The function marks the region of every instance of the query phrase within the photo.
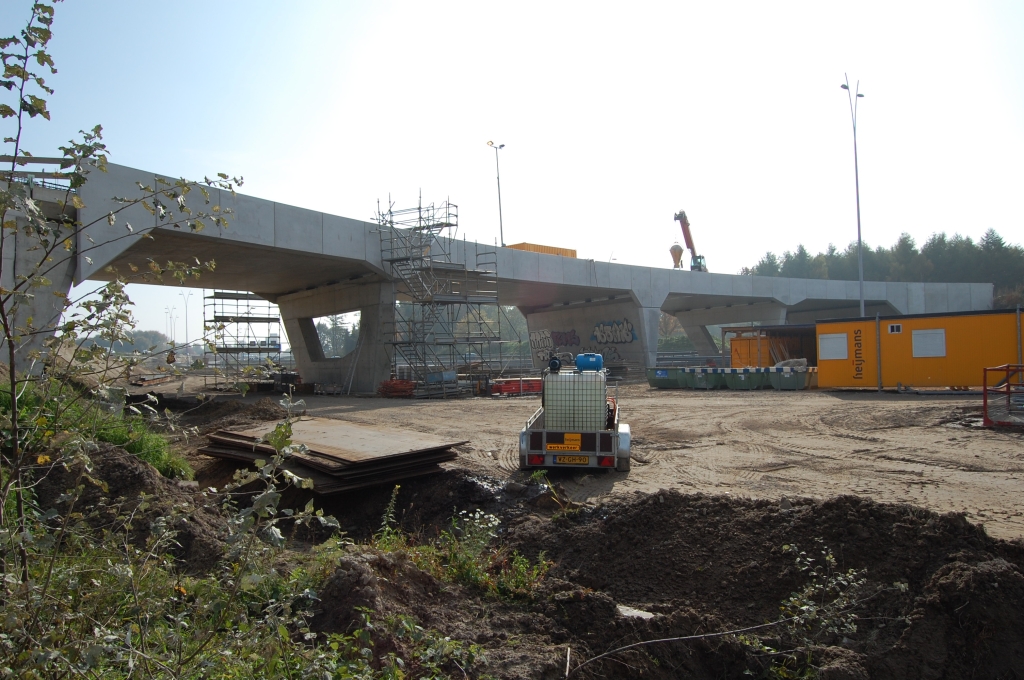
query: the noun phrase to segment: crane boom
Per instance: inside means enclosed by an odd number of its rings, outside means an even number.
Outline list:
[[[695,254],[695,248],[688,220],[685,211],[678,211],[674,217],[680,224],[687,249],[691,251],[691,254]]]
[[[681,227],[685,243],[687,248],[691,254],[691,265],[690,270],[695,271],[708,272],[704,257],[697,254],[692,236],[688,219],[685,212],[681,210],[675,214],[674,219],[678,221]]]

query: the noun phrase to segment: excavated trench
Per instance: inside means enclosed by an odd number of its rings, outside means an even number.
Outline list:
[[[323,633],[348,631],[361,622],[363,608],[383,616],[405,614],[448,637],[481,645],[485,657],[465,677],[564,678],[568,652],[570,669],[599,654],[640,641],[723,632],[779,620],[782,602],[813,580],[794,558],[799,550],[820,561],[823,549],[835,557],[834,573],[852,570],[864,581],[845,609],[856,616],[856,629],[814,625],[801,633],[778,627],[757,630],[758,640],[724,636],[638,647],[584,666],[571,677],[676,678],[772,677],[772,666],[791,674],[812,671],[820,678],[1024,678],[1024,544],[996,539],[958,513],[938,514],[912,505],[879,503],[865,497],[839,496],[824,500],[773,501],[667,491],[623,495],[606,504],[576,506],[566,513],[545,485],[501,481],[459,469],[401,482],[395,517],[412,540],[426,542],[438,535],[459,511],[494,513],[500,520],[495,544],[553,565],[531,599],[500,599],[475,589],[440,581],[417,567],[405,552],[378,552],[364,543],[378,530],[393,489],[382,486],[316,500],[355,542],[321,592],[313,628]],[[132,468],[132,459],[122,455],[98,466],[98,475],[125,483],[111,485],[110,494],[183,493],[169,482]],[[199,533],[183,545],[180,557],[189,570],[207,569],[218,518],[200,514]],[[232,468],[219,463],[201,471],[200,489],[231,475]],[[284,505],[302,506],[308,497],[293,491],[281,499]],[[323,537],[294,534],[296,550]],[[399,643],[381,639],[374,650],[382,655]],[[217,417],[244,420],[256,415],[231,412]]]
[[[339,571],[347,574],[323,595],[320,623],[323,630],[339,630],[355,621],[354,607],[369,606],[381,611],[409,613],[448,636],[480,643],[488,652],[487,672],[498,677],[564,677],[566,647],[570,648],[571,665],[611,649],[642,640],[728,631],[778,620],[781,603],[811,580],[795,561],[794,546],[820,561],[823,549],[835,555],[835,573],[854,569],[865,582],[852,598],[857,629],[832,633],[815,628],[801,637],[776,627],[761,631],[763,643],[775,649],[801,648],[795,668],[815,668],[822,678],[901,678],[1018,677],[1024,662],[1024,545],[993,539],[958,514],[939,515],[913,506],[876,503],[870,499],[842,496],[824,501],[798,500],[784,503],[664,491],[564,513],[541,485],[500,484],[455,470],[404,483],[398,495],[397,514],[405,531],[424,540],[443,529],[456,511],[482,509],[502,518],[498,540],[534,560],[542,556],[554,564],[533,601],[501,602],[433,579],[399,555],[357,551]],[[742,676],[748,669],[757,676],[788,658],[760,652],[728,636],[691,642],[662,643],[629,651],[581,669],[574,677],[714,678]],[[356,538],[365,538],[377,528],[391,490],[377,489],[326,506]]]

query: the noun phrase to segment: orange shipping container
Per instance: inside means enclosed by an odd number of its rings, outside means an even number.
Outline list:
[[[983,368],[1019,362],[1023,350],[1020,327],[1020,312],[1012,310],[900,316],[819,322],[817,326],[819,387],[838,387],[894,388],[899,385],[916,388],[980,386],[983,380]]]
[[[741,336],[730,339],[731,353],[731,366],[735,368],[740,367],[769,367],[774,365],[771,354],[769,340],[766,336],[747,337]]]
[[[545,254],[576,258],[578,252],[574,249],[561,248],[557,247],[534,244],[523,242],[524,243],[512,244],[505,246],[509,248],[524,251]]]

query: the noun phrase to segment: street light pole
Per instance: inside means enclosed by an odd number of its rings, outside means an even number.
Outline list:
[[[167,314],[168,324],[168,330],[170,334],[170,343],[171,347],[174,347],[176,343],[175,332],[175,322],[174,324],[176,307],[172,306],[168,308],[165,306],[165,313]]]
[[[857,100],[865,96],[859,92],[859,80],[856,85],[856,91],[851,92],[848,82],[848,76],[844,74],[846,82],[840,87],[847,91],[849,101],[853,131],[855,174],[856,208],[857,214],[858,260],[860,317],[865,317],[864,281],[862,240],[861,233],[861,215],[859,199],[859,175],[857,145]]]
[[[188,349],[190,346],[190,342],[188,330],[188,312],[187,305],[188,301],[193,291],[189,291],[187,295],[183,292],[179,292],[179,295],[183,298],[185,307],[185,333],[186,335],[185,339],[186,353],[188,353]]]
[[[500,238],[501,246],[505,248],[505,243],[503,237],[503,224],[500,185],[500,166],[498,154],[499,150],[504,148],[504,144],[496,144],[492,141],[488,141],[487,145],[495,149],[497,182],[499,209],[499,220]]]

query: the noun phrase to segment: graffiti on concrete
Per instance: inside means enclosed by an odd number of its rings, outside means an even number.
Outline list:
[[[630,343],[637,339],[632,325],[626,318],[619,322],[610,322],[598,324],[591,339],[597,343],[584,347],[578,334],[574,329],[567,331],[551,331],[546,329],[529,332],[531,354],[543,363],[547,362],[551,355],[562,349],[572,348],[572,353],[578,354],[585,353],[601,354],[605,362],[619,361],[623,360],[618,348],[608,343]]]
[[[575,330],[575,329],[563,332],[553,331],[551,333],[551,340],[555,347],[568,347],[580,345],[580,340]]]
[[[548,330],[539,330],[537,331],[531,331],[529,335],[531,350],[552,350],[554,346],[552,338],[552,333]]]
[[[595,325],[592,335],[590,339],[598,344],[625,343],[631,343],[638,339],[632,324],[624,317],[621,322],[617,321],[602,322]]]
[[[546,362],[550,356],[554,348],[551,331],[546,330],[531,331],[529,335],[531,351],[540,361]]]

